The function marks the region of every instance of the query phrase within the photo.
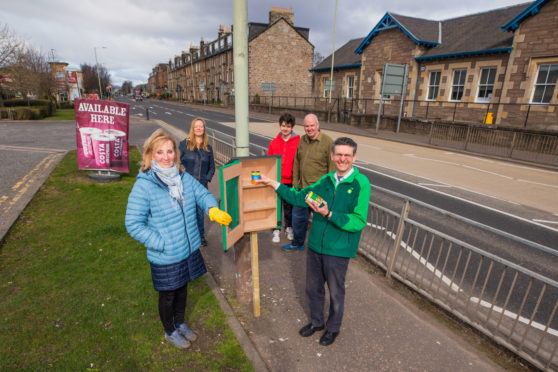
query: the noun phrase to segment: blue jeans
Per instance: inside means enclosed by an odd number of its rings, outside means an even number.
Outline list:
[[[305,240],[307,231],[309,218],[310,214],[310,207],[301,207],[293,206],[292,211],[292,223],[293,233],[294,237],[292,243],[293,246],[299,246],[304,245]]]

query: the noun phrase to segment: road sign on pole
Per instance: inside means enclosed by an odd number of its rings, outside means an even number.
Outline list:
[[[276,90],[276,86],[275,82],[262,82],[261,85],[261,90],[264,91],[272,91],[272,92]]]
[[[386,63],[384,66],[383,72],[379,106],[376,125],[376,133],[378,133],[382,107],[384,98],[385,96],[394,95],[400,96],[400,107],[396,131],[398,134],[400,124],[401,116],[405,93],[408,70],[408,66],[405,64],[390,64]]]

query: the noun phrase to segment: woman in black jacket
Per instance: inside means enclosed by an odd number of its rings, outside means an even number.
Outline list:
[[[215,169],[213,150],[209,142],[206,130],[206,125],[204,120],[200,118],[195,118],[191,123],[190,131],[187,138],[180,142],[179,146],[180,156],[180,160],[186,171],[207,188],[209,183],[214,175]],[[198,208],[197,213],[197,219],[202,245],[206,246],[207,242],[205,235],[203,211]]]

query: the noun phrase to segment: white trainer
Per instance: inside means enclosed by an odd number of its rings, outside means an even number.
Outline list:
[[[287,238],[292,241],[294,239],[294,235],[292,227],[287,227],[286,230]]]
[[[272,238],[272,242],[275,243],[279,243],[280,241],[280,230],[276,229],[273,231]]]

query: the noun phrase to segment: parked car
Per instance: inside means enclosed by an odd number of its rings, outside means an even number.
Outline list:
[[[143,101],[143,99],[141,95],[136,95],[135,100],[136,101]]]

